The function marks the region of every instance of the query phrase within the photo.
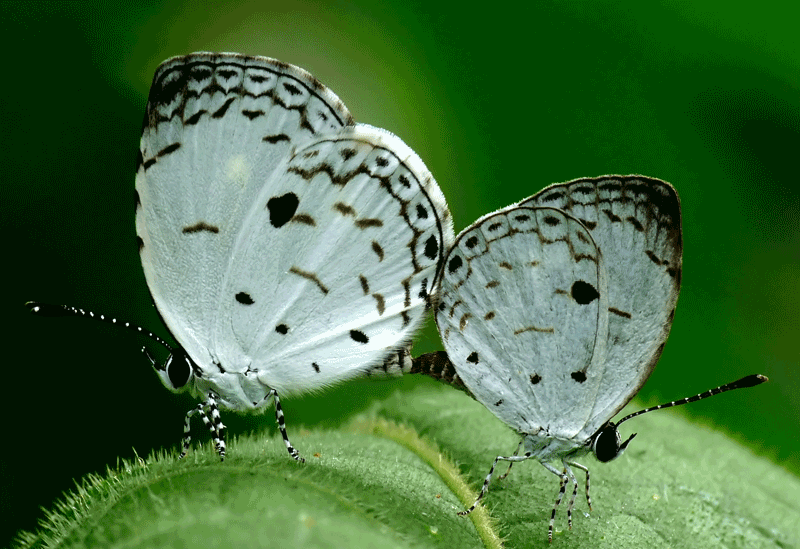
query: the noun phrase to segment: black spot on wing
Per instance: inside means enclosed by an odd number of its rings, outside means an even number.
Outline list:
[[[430,259],[434,261],[437,257],[439,248],[438,241],[435,235],[432,235],[426,242],[425,246],[424,255]]]
[[[313,367],[316,373],[318,373],[320,372],[320,368],[318,364],[316,363],[312,363],[312,367]]]
[[[463,260],[460,256],[456,255],[448,262],[448,270],[451,274],[455,272],[460,268],[461,268],[463,264]]]
[[[572,379],[579,383],[582,383],[586,381],[586,375],[584,372],[580,371],[576,371],[571,374]]]
[[[254,300],[252,298],[248,293],[244,292],[240,292],[235,295],[236,301],[244,305],[250,305],[254,304]]]
[[[301,95],[302,91],[294,85],[290,83],[286,82],[284,82],[283,86],[286,91],[291,95]]]
[[[478,243],[478,239],[477,237],[473,235],[466,240],[466,244],[467,248],[471,249],[475,247]]]
[[[416,209],[417,215],[419,219],[427,219],[428,217],[428,213],[427,211],[422,204],[417,204]]]
[[[599,297],[599,294],[595,288],[590,284],[579,279],[578,281],[574,282],[571,288],[571,295],[574,300],[581,305],[585,305],[590,303]]]
[[[358,330],[350,330],[350,337],[356,342],[364,344],[368,343],[369,339],[366,334]]]
[[[556,217],[551,215],[548,215],[544,217],[544,221],[546,225],[553,226],[557,226],[561,223],[560,219]]]
[[[536,374],[532,374],[530,377],[530,382],[534,385],[538,384],[541,380],[542,379],[540,375]]]
[[[288,333],[289,329],[287,325],[283,324],[278,324],[275,329],[279,334],[284,335]]]
[[[299,205],[299,200],[296,194],[290,192],[280,196],[270,198],[267,203],[267,208],[270,213],[270,223],[276,228],[280,228],[292,219]]]
[[[473,351],[467,358],[466,361],[474,364],[478,364],[479,362],[479,357],[477,352]]]

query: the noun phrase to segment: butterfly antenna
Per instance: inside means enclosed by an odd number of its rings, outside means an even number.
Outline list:
[[[33,314],[50,317],[55,317],[76,316],[98,320],[133,330],[152,339],[166,348],[172,353],[174,349],[171,345],[153,333],[146,330],[139,326],[100,314],[65,305],[59,305],[47,304],[36,302],[27,302],[25,305]],[[152,359],[147,351],[143,349],[148,358]]]
[[[687,404],[731,390],[753,387],[769,380],[765,375],[755,374],[744,377],[738,380],[701,393],[694,396],[648,408],[631,414],[623,418],[617,423],[617,427],[624,422],[642,414],[661,409]]]

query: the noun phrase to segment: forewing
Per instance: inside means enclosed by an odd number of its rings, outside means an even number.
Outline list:
[[[440,189],[419,158],[399,138],[385,131],[362,124],[302,145],[260,190],[238,236],[217,314],[214,348],[219,362],[226,371],[253,372],[261,382],[283,394],[303,392],[363,374],[407,345],[424,315],[437,270],[453,240],[451,218]]]
[[[583,436],[591,436],[632,398],[648,378],[660,356],[670,330],[680,286],[682,259],[681,217],[679,199],[673,187],[662,181],[641,176],[606,176],[550,186],[522,203],[534,206],[549,206],[561,209],[577,218],[588,228],[604,259],[608,275],[608,305],[609,321],[606,358],[590,420],[583,430]]]
[[[445,261],[436,319],[446,350],[460,377],[473,395],[504,422],[520,432],[534,434],[544,427],[553,436],[569,437],[577,433],[589,417],[600,378],[598,364],[602,364],[606,330],[605,291],[601,257],[587,230],[576,220],[558,209],[546,208],[510,207],[485,216],[461,233]]]
[[[352,121],[346,108],[333,93],[304,70],[273,59],[232,54],[197,53],[165,61],[156,72],[146,108],[136,176],[137,205],[136,224],[145,276],[156,306],[173,335],[198,364],[208,364],[210,343],[220,298],[221,285],[231,258],[231,251],[241,223],[256,196],[294,146],[322,134],[334,133]]]

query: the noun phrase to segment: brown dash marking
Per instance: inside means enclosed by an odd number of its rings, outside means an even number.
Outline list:
[[[383,227],[383,221],[379,219],[371,218],[365,218],[363,219],[359,219],[355,221],[356,227],[360,229],[364,229],[372,227]]]
[[[613,307],[608,307],[608,311],[624,318],[630,319],[632,318],[631,314],[618,309]]]
[[[529,327],[522,328],[514,331],[514,335],[518,335],[525,332],[532,331],[544,333],[554,333],[554,328],[550,327],[551,328],[541,328],[534,326],[527,326]]]
[[[308,214],[300,213],[301,214],[296,214],[289,220],[294,223],[299,223],[311,226],[316,226],[315,220]]]
[[[215,226],[209,224],[204,221],[200,221],[196,223],[196,224],[182,228],[182,234],[189,234],[206,231],[214,234],[219,233],[219,228]]]
[[[304,271],[293,265],[289,270],[290,273],[295,274],[302,277],[314,282],[323,293],[326,294],[330,291],[319,279],[315,273]]]

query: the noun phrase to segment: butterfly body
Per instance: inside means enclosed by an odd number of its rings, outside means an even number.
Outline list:
[[[402,373],[410,367],[409,345],[428,308],[437,270],[453,240],[452,223],[442,192],[420,158],[391,132],[355,122],[339,98],[305,70],[274,59],[233,54],[200,52],[167,60],[156,70],[146,107],[136,169],[136,230],[143,269],[156,309],[180,346],[173,346],[150,334],[173,352],[163,365],[147,355],[165,385],[174,392],[188,390],[202,402],[186,416],[184,454],[189,447],[189,419],[197,414],[211,430],[220,455],[225,456],[219,407],[243,412],[259,411],[274,400],[278,422],[289,452],[299,460],[286,435],[278,397],[314,392],[355,377]],[[31,310],[40,314],[95,316],[78,309],[32,303]]]
[[[519,203],[485,215],[459,234],[442,268],[435,318],[449,358],[468,392],[520,435],[523,454],[496,458],[512,462],[535,458],[562,480],[559,502],[567,484],[578,486],[572,468],[587,469],[573,460],[592,452],[605,462],[620,455],[631,439],[622,443],[611,418],[631,399],[655,366],[669,331],[679,290],[682,255],[679,198],[668,183],[640,176],[609,176],[554,185]],[[483,496],[495,466],[484,482]]]

